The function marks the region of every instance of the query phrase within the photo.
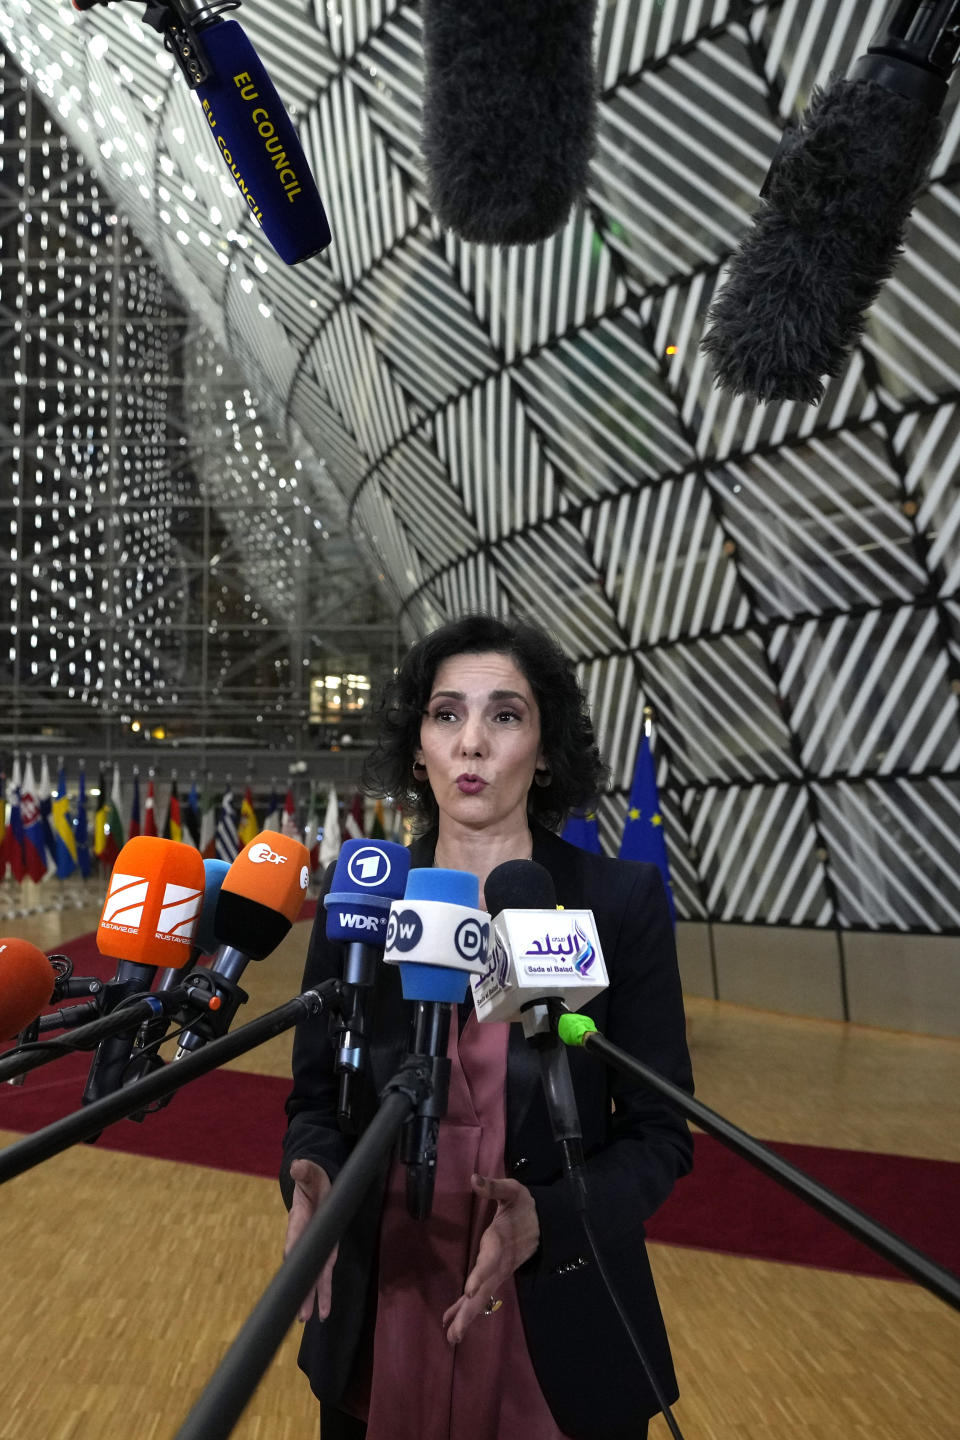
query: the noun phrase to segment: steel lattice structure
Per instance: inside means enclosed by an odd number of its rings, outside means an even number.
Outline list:
[[[811,93],[864,49],[885,8],[882,1],[613,0],[599,6],[600,135],[589,196],[561,233],[540,247],[502,252],[467,245],[440,230],[428,211],[419,146],[422,75],[418,6],[393,0],[250,0],[240,16],[296,118],[336,236],[325,256],[289,270],[273,257],[210,148],[198,106],[130,5],[76,17],[61,0],[8,0],[0,35],[210,333],[231,353],[289,441],[324,459],[361,547],[374,553],[409,635],[470,606],[526,612],[549,622],[580,666],[616,786],[600,809],[602,836],[615,853],[645,705],[656,713],[660,781],[678,908],[685,918],[933,932],[960,930],[960,647],[960,495],[954,476],[960,449],[960,286],[957,282],[960,118],[952,105],[932,179],[916,209],[906,253],[872,313],[863,342],[818,409],[786,404],[761,407],[717,393],[697,343],[725,262],[744,231],[781,130]]]

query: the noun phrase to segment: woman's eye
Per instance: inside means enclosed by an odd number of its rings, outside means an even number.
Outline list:
[[[510,710],[505,710],[497,713],[496,719],[500,722],[518,721],[520,717],[517,712]]]
[[[456,713],[449,709],[445,708],[441,708],[432,712],[432,718],[437,721],[451,721],[457,718]]]

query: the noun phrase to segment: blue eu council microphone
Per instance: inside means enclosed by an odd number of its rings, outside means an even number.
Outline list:
[[[239,8],[239,0],[216,0],[211,4],[195,6],[188,0],[159,0],[147,5],[143,20],[164,36],[164,42],[199,101],[216,147],[251,213],[282,260],[293,266],[323,251],[331,242],[331,234],[321,199],[294,126],[273,83],[247,35],[236,21],[223,19],[222,12]],[[73,0],[74,8],[84,10],[118,0]]]

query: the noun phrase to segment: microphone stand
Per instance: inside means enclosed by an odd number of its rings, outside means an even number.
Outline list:
[[[409,1115],[430,1096],[430,1061],[409,1060],[386,1085],[378,1111],[357,1142],[324,1201],[262,1295],[173,1440],[227,1440],[290,1327],[305,1296],[369,1190]]]
[[[558,1033],[565,1044],[578,1045],[621,1072],[640,1079],[703,1130],[851,1234],[953,1308],[960,1310],[960,1278],[815,1180],[773,1151],[600,1034],[588,1016],[566,1013],[558,1021]]]
[[[304,1020],[337,1005],[341,991],[341,981],[332,979],[313,989],[308,990],[196,1052],[145,1076],[18,1141],[0,1152],[0,1184],[20,1174],[75,1143],[99,1134],[105,1127],[140,1110],[146,1105],[168,1096],[185,1083],[252,1049]]]
[[[210,1008],[209,1000],[203,997],[193,1001],[195,987],[182,987],[124,1001],[107,1014],[85,1024],[70,1038],[58,1037],[50,1040],[29,1042],[0,1057],[0,1081],[10,1081],[66,1054],[94,1049],[104,1040],[138,1028],[142,1022],[167,1017],[185,1003],[196,1003],[203,1010]],[[99,1010],[98,1001],[79,1002],[69,1010],[56,1012],[56,1024],[69,1028],[80,1023],[91,1010]],[[40,1029],[44,1028],[42,1021],[53,1017],[40,1017]]]

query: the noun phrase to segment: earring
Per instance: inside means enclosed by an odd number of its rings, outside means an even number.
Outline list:
[[[414,761],[412,768],[412,772],[414,779],[419,783],[423,783],[428,779],[426,767],[424,761]]]
[[[547,788],[552,782],[552,774],[548,767],[536,768],[534,776],[534,781],[537,786],[541,788]]]

